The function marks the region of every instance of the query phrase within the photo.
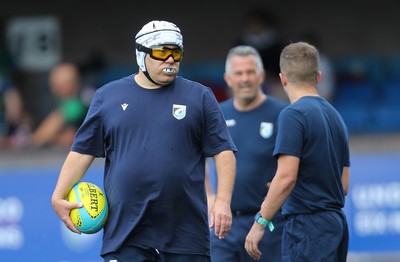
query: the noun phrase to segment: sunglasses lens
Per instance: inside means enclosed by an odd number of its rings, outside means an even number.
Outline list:
[[[180,50],[174,50],[176,51],[172,52],[173,58],[173,59],[178,62],[182,59],[183,55],[183,52]]]
[[[182,59],[183,55],[183,51],[180,49],[171,49],[157,48],[153,48],[151,52],[151,57],[158,60],[165,60],[170,56],[172,55],[173,59],[177,62],[178,62]]]

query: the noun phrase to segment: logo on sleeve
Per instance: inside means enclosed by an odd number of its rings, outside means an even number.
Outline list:
[[[128,106],[128,104],[127,103],[123,103],[122,105],[121,103],[121,106],[124,112],[127,108]]]
[[[260,125],[260,135],[265,139],[270,138],[273,132],[273,124],[268,122],[261,122]]]
[[[186,114],[186,105],[181,105],[173,104],[172,113],[172,114],[176,119],[180,120],[184,118],[185,118]]]

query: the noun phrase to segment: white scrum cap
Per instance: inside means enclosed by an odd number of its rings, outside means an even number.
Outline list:
[[[135,39],[136,44],[142,45],[148,48],[151,48],[157,46],[170,44],[175,45],[183,49],[183,38],[180,29],[174,24],[170,22],[154,20],[150,22],[143,26],[141,30],[136,34]],[[136,57],[137,63],[139,67],[142,71],[146,71],[145,62],[145,57],[146,53],[139,51],[136,47]]]

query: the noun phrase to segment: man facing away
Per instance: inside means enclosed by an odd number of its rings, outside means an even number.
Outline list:
[[[323,98],[318,95],[317,85],[321,78],[321,73],[319,69],[319,51],[313,46],[304,42],[291,43],[283,49],[280,58],[280,77],[283,88],[289,99],[291,104],[280,112],[278,120],[278,130],[274,154],[278,161],[277,170],[267,195],[260,208],[260,215],[253,225],[246,238],[245,249],[252,258],[258,260],[263,255],[258,247],[265,232],[263,225],[269,225],[271,220],[282,206],[282,213],[286,220],[283,232],[282,245],[282,261],[346,261],[348,246],[348,228],[345,213],[341,210],[344,206],[349,182],[349,170],[350,162],[348,136],[347,128],[338,112]]]

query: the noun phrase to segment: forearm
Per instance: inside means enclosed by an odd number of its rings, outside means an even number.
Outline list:
[[[59,177],[55,189],[53,193],[52,199],[64,199],[67,195],[70,189],[80,180],[81,180],[87,170],[93,161],[94,157],[89,155],[85,155],[74,152],[70,152],[67,157],[64,163],[60,172]]]
[[[283,204],[293,189],[294,187],[295,181],[283,177],[277,173],[275,177],[272,181],[270,188],[266,197],[262,203],[261,207],[260,212],[263,218],[270,221],[273,217],[280,209]]]
[[[232,195],[235,178],[236,172],[236,160],[233,151],[224,151],[214,156],[218,181],[216,193],[216,200],[221,200],[230,204]]]
[[[232,218],[231,207],[230,207],[234,183],[236,172],[236,160],[233,151],[224,151],[214,156],[218,181],[214,202],[210,214],[210,228],[214,228],[214,232],[217,237],[221,239],[224,238],[229,231],[231,227],[232,222]]]
[[[269,188],[268,193],[261,206],[260,212],[263,218],[267,220],[271,220],[277,211],[278,212],[285,201],[294,188],[297,178],[298,169],[299,165],[299,158],[287,155],[283,155],[278,158],[278,165],[276,173],[273,179]]]

